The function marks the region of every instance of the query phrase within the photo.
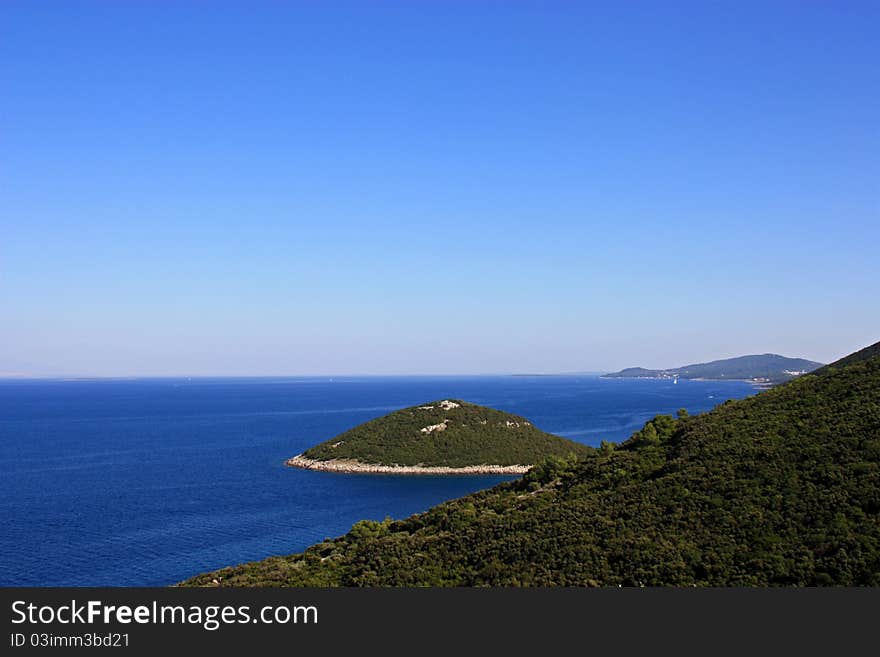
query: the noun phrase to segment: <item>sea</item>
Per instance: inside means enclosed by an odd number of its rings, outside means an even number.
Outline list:
[[[684,408],[695,415],[726,400],[746,397],[757,391],[746,382],[627,379],[607,379],[589,375],[556,376],[225,378],[98,380],[0,380],[0,586],[167,586],[206,570],[299,551],[326,538],[342,535],[359,519],[403,518],[437,504],[512,479],[504,476],[419,476],[322,473],[285,467],[285,459],[358,424],[403,407],[446,398],[462,399],[525,416],[539,428],[589,445],[624,440],[654,415]]]

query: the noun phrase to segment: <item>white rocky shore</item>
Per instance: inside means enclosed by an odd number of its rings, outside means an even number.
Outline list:
[[[285,465],[304,469],[342,473],[395,474],[430,475],[443,474],[524,474],[533,466],[527,465],[510,465],[506,466],[487,464],[459,467],[435,466],[395,466],[363,463],[355,460],[346,459],[318,460],[306,458],[301,454],[287,460]]]

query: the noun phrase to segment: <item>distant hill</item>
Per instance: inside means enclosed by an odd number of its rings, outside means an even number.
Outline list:
[[[467,468],[473,471],[523,473],[532,465],[549,456],[583,455],[590,450],[586,446],[541,431],[525,418],[498,410],[458,400],[446,399],[406,408],[362,424],[314,447],[287,461],[290,466],[322,470],[353,472],[377,472],[396,471],[417,473],[425,469],[447,468],[453,470]]]
[[[724,380],[750,380],[766,383],[780,383],[822,367],[822,363],[796,358],[789,358],[774,354],[762,355],[751,355],[696,364],[663,370],[652,370],[639,367],[627,368],[619,372],[602,375],[607,378],[670,378]]]
[[[304,552],[224,569],[192,578],[185,585],[262,586],[653,586],[804,586],[817,585],[880,586],[880,344],[871,351],[742,400],[730,401],[703,415],[678,419],[660,415],[621,445],[592,450],[580,461],[549,460],[533,468],[523,479],[436,506],[428,511],[400,521],[359,521],[346,536],[317,544]]]

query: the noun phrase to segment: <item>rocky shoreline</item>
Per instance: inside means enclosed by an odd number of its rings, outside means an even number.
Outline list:
[[[533,466],[527,465],[510,465],[506,466],[486,464],[460,467],[434,466],[395,466],[363,463],[355,460],[341,459],[335,459],[322,461],[306,458],[301,454],[290,458],[286,462],[286,466],[318,471],[355,474],[397,474],[420,475],[492,474],[497,475],[519,475],[524,474]]]

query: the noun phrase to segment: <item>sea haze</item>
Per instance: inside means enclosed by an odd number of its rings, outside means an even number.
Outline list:
[[[0,471],[4,491],[0,504],[0,585],[50,586],[167,585],[208,569],[299,551],[320,540],[345,533],[357,519],[402,518],[441,502],[512,478],[495,476],[389,476],[345,475],[290,469],[283,460],[348,428],[401,407],[443,398],[459,398],[526,416],[544,430],[588,444],[624,439],[652,416],[685,407],[692,413],[702,412],[727,399],[749,396],[755,389],[743,382],[678,381],[609,379],[587,376],[560,376],[198,379],[71,381],[0,381]]]

